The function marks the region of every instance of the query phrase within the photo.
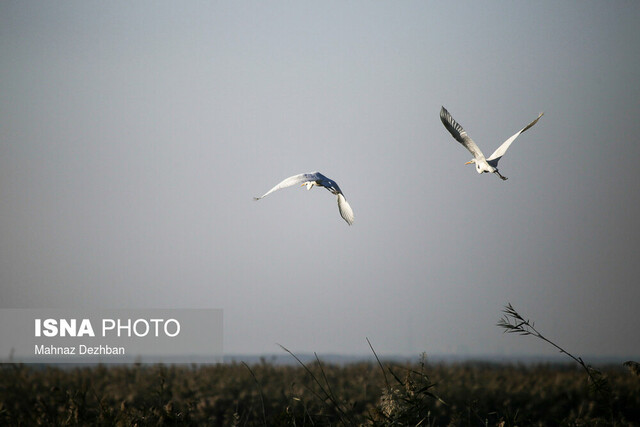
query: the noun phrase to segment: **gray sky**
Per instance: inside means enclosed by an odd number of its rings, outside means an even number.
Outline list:
[[[640,174],[638,170],[640,122],[640,4],[636,2],[488,2],[77,2],[1,2],[0,14],[0,306],[23,308],[223,308],[225,353],[278,353],[277,342],[296,352],[368,354],[367,336],[380,354],[556,354],[552,349],[533,339],[503,334],[496,324],[507,301],[535,322],[541,331],[577,355],[640,356],[638,263]],[[450,136],[438,118],[443,104],[487,154],[543,111],[540,122],[517,139],[499,165],[508,182],[463,165],[472,157]],[[322,189],[288,188],[257,202],[251,201],[287,176],[318,170],[338,182],[356,215],[352,228],[340,218],[334,196]]]

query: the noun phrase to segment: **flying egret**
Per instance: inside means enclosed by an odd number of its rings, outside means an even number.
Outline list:
[[[499,161],[506,152],[510,145],[519,135],[535,125],[544,113],[540,113],[537,118],[507,140],[495,150],[493,154],[487,159],[476,144],[467,134],[460,124],[457,123],[446,109],[442,106],[440,114],[441,121],[454,138],[458,141],[473,154],[474,158],[465,164],[470,164],[475,163],[477,172],[480,174],[488,172],[497,174],[503,180],[508,179],[498,171],[497,166]]]
[[[350,225],[352,225],[354,220],[354,215],[352,209],[346,200],[341,190],[336,182],[328,178],[319,172],[312,172],[295,175],[285,179],[275,186],[261,197],[254,197],[254,200],[259,200],[265,197],[271,193],[280,189],[300,184],[307,187],[307,191],[316,186],[320,186],[325,188],[337,197],[338,206],[340,214],[345,221]]]

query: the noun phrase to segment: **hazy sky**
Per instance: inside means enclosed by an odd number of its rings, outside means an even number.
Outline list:
[[[367,336],[380,354],[557,354],[536,339],[503,334],[495,325],[508,301],[548,336],[577,355],[640,356],[639,222],[640,214],[640,3],[634,1],[304,2],[0,2],[0,306],[6,308],[223,308],[225,353],[280,353],[277,342],[296,352],[368,354]],[[443,104],[487,154],[543,111],[543,119],[516,140],[499,165],[507,182],[464,165],[472,156],[448,134],[438,117]],[[288,188],[255,203],[252,199],[288,176],[318,170],[338,182],[356,215],[351,228],[339,216],[335,197],[323,189]]]

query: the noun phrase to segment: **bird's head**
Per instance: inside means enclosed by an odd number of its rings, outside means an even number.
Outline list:
[[[479,174],[483,173],[485,171],[482,164],[478,162],[477,162],[475,158],[474,158],[469,161],[465,163],[465,165],[474,164],[475,164],[476,169]]]
[[[481,174],[487,172],[493,172],[494,170],[486,161],[482,160],[479,161],[475,158],[464,164],[475,164],[476,169],[477,173]]]
[[[302,182],[301,186],[305,186],[306,184],[307,190],[310,190],[315,185],[316,185],[315,181],[308,181],[303,183]]]

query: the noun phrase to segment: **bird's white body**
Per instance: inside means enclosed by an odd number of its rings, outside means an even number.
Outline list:
[[[498,170],[497,169],[491,166],[484,157],[483,155],[482,157],[478,159],[474,158],[467,163],[474,163],[477,171],[479,174],[486,173],[494,173]]]
[[[306,186],[308,191],[315,186],[320,186],[325,188],[333,194],[337,196],[339,211],[343,219],[350,225],[353,225],[354,217],[353,211],[344,196],[340,188],[336,182],[328,178],[319,172],[313,172],[311,173],[305,173],[292,176],[283,180],[262,196],[258,197],[254,197],[254,200],[259,200],[265,197],[271,193],[280,189],[300,184],[302,186]]]
[[[465,164],[475,164],[478,174],[487,173],[496,173],[502,180],[508,179],[499,173],[497,166],[499,161],[506,152],[513,141],[522,133],[530,128],[537,123],[544,113],[540,113],[537,118],[508,139],[497,148],[491,156],[487,159],[477,145],[467,134],[460,124],[457,123],[446,109],[442,106],[440,114],[441,121],[452,136],[471,152],[471,153],[475,157]]]

